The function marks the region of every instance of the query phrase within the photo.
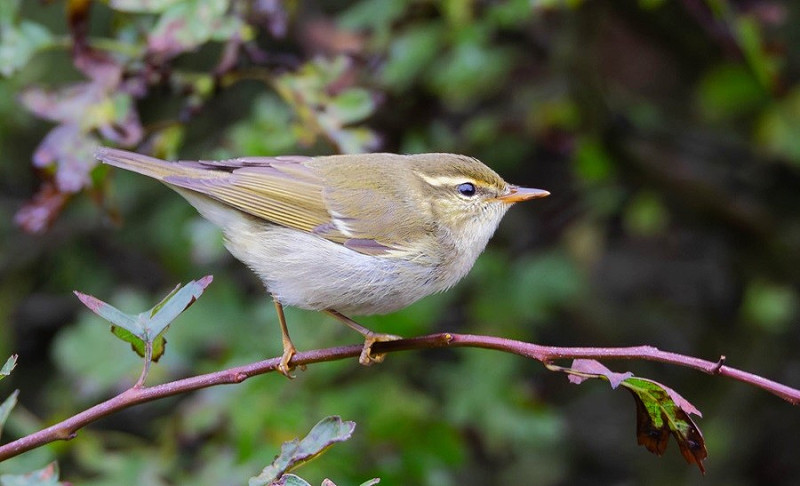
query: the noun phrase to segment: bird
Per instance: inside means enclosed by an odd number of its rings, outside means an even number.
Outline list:
[[[310,156],[245,157],[214,161],[204,160],[170,162],[134,152],[102,146],[95,151],[96,158],[106,164],[156,179],[182,195],[203,217],[222,229],[226,249],[259,277],[273,300],[281,328],[283,351],[277,370],[290,378],[291,360],[296,351],[288,332],[283,305],[327,313],[363,335],[365,340],[359,360],[364,365],[382,361],[383,356],[372,353],[372,344],[400,337],[371,331],[347,316],[391,313],[408,306],[426,296],[449,289],[468,273],[510,207],[515,203],[549,196],[548,191],[509,184],[487,166],[472,156],[444,153],[399,154],[375,153]]]

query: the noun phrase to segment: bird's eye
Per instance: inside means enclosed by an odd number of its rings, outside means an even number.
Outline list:
[[[473,197],[476,193],[476,189],[474,184],[468,182],[457,185],[457,189],[460,194],[467,197]]]

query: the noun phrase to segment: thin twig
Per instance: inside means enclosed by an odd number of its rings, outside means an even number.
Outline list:
[[[656,361],[691,368],[713,375],[725,376],[763,389],[795,405],[800,404],[800,390],[773,381],[723,364],[723,359],[715,362],[676,353],[663,351],[651,346],[642,346],[618,348],[568,347],[545,346],[490,336],[441,333],[387,342],[378,342],[373,345],[373,351],[377,354],[401,351],[445,347],[473,347],[504,351],[547,363],[555,360],[580,358],[606,360],[616,359]],[[19,455],[27,451],[58,440],[68,440],[74,438],[80,429],[108,415],[138,404],[217,385],[239,383],[250,377],[275,371],[280,363],[280,356],[246,365],[148,387],[133,387],[110,399],[52,426],[4,445],[0,447],[0,461]],[[360,356],[362,345],[320,349],[296,353],[291,362],[291,366],[301,366],[313,363],[338,360]]]

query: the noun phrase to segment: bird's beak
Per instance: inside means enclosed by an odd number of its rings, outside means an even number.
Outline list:
[[[508,193],[498,197],[496,199],[502,202],[509,204],[546,197],[550,195],[548,191],[540,189],[520,187],[512,185]]]

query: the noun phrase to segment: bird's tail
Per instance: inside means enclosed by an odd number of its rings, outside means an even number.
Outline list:
[[[162,181],[166,178],[175,176],[194,177],[203,176],[209,171],[179,163],[169,162],[152,157],[128,151],[105,147],[100,147],[94,152],[95,157],[104,163],[120,168],[131,171]]]
[[[100,147],[95,152],[95,157],[104,163],[153,178],[166,184],[181,195],[207,219],[223,229],[226,234],[241,232],[248,229],[252,224],[249,217],[239,210],[223,202],[205,190],[203,183],[212,181],[218,178],[225,178],[229,176],[229,172],[222,170],[216,170],[203,166],[201,162],[184,161],[180,162],[170,162],[137,153],[105,147]]]

